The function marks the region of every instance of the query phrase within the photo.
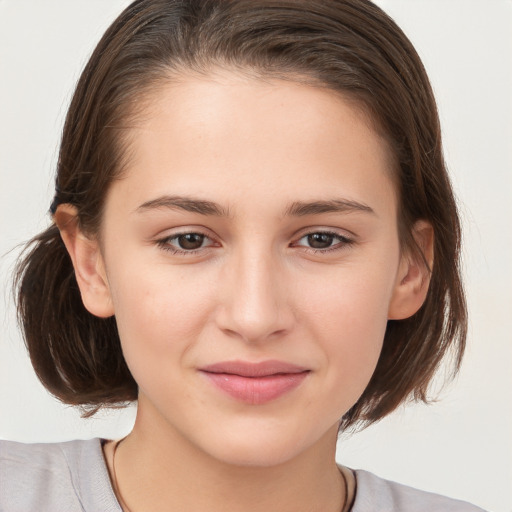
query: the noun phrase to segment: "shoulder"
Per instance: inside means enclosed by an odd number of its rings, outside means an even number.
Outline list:
[[[355,473],[357,485],[356,495],[352,512],[365,512],[369,510],[379,510],[379,512],[430,512],[434,511],[439,512],[484,512],[482,509],[463,501],[456,500],[436,494],[423,491],[394,482],[386,480],[366,471],[356,470]]]
[[[29,444],[7,441],[0,441],[0,480],[2,484],[0,490],[0,509],[11,512],[22,511],[46,511],[65,510],[69,512],[91,510],[120,511],[111,487],[103,457],[100,439],[94,439],[86,441],[79,440],[60,443],[36,444]]]

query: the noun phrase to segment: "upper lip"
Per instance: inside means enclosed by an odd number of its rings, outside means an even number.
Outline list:
[[[277,360],[268,360],[256,363],[236,360],[234,361],[224,361],[201,367],[200,370],[205,372],[212,373],[232,374],[247,377],[262,377],[279,374],[294,374],[309,371],[309,369],[301,366]]]

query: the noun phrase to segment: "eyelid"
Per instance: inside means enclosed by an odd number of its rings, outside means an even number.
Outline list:
[[[211,233],[209,229],[202,226],[193,226],[181,226],[170,231],[161,236],[154,237],[154,243],[163,250],[179,255],[195,255],[206,252],[212,247],[218,247],[222,245],[219,241],[217,236]],[[288,247],[299,247],[308,252],[318,254],[324,254],[333,251],[339,251],[347,248],[355,243],[357,238],[355,234],[342,229],[327,227],[309,226],[302,229],[296,233]],[[197,234],[203,236],[211,242],[207,245],[195,249],[182,249],[171,244],[170,241],[188,234]],[[300,240],[312,234],[326,234],[335,237],[339,241],[333,245],[326,248],[316,248],[305,245],[299,244]]]
[[[173,254],[184,255],[195,255],[200,252],[203,252],[216,245],[220,245],[216,237],[211,234],[210,230],[202,227],[194,226],[180,226],[180,228],[174,228],[177,230],[164,235],[155,237],[154,241],[158,247]],[[188,250],[173,246],[169,242],[176,239],[181,236],[188,235],[190,234],[195,234],[203,236],[211,242],[210,244],[194,249]]]
[[[190,234],[199,234],[209,238],[213,240],[217,240],[218,236],[210,229],[204,226],[192,224],[193,225],[181,225],[160,230],[157,234],[151,236],[151,240],[157,240],[168,239],[183,235]]]
[[[343,239],[350,240],[355,242],[359,238],[356,234],[346,229],[337,228],[324,226],[308,226],[297,231],[293,238],[294,240],[298,240],[308,235],[318,233],[323,233],[332,235]]]
[[[302,230],[294,237],[294,241],[289,245],[292,247],[300,247],[308,252],[316,254],[323,254],[331,252],[344,250],[352,245],[356,242],[356,236],[353,234],[348,235],[347,232],[331,228],[321,227],[310,227]],[[338,243],[328,247],[319,249],[319,248],[310,247],[297,243],[301,240],[313,234],[324,234],[332,236],[338,239]]]

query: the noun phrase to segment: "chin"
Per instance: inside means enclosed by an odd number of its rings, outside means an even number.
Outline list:
[[[258,468],[280,466],[298,457],[310,448],[319,443],[318,439],[310,439],[306,436],[287,430],[283,432],[272,432],[270,428],[266,430],[262,427],[258,429],[237,430],[234,436],[231,431],[229,435],[223,436],[210,444],[210,449],[203,447],[214,458],[226,464],[234,466]]]
[[[231,449],[225,449],[220,453],[217,452],[213,454],[219,461],[231,466],[253,468],[266,468],[279,466],[284,464],[293,459],[298,455],[297,450],[283,450],[283,445],[279,446],[279,452],[272,446],[251,445],[253,446],[238,446]]]

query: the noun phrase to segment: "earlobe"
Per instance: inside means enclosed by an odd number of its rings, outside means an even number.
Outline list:
[[[54,220],[58,227],[63,241],[72,261],[76,278],[81,294],[84,305],[91,314],[104,318],[114,315],[114,310],[104,264],[98,241],[87,237],[80,229],[78,221],[76,208],[69,204],[60,204],[54,215]]]
[[[409,251],[403,255],[399,267],[394,288],[389,307],[388,314],[388,319],[400,320],[408,318],[416,313],[425,301],[428,292],[433,262],[434,235],[432,225],[425,221],[421,220],[416,222],[413,229],[413,235],[419,251]]]

